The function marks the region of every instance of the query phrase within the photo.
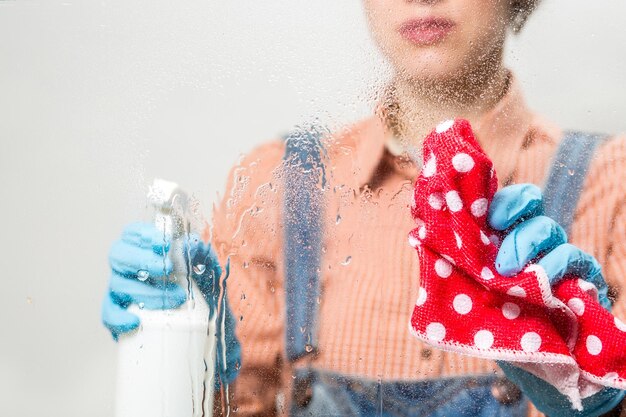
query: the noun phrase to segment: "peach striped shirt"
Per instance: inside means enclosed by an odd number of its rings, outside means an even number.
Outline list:
[[[409,158],[391,154],[385,145],[391,136],[380,117],[376,115],[325,139],[326,167],[330,185],[326,200],[318,332],[320,353],[312,362],[316,368],[373,379],[398,380],[416,380],[448,376],[491,373],[497,369],[493,362],[432,349],[408,334],[408,324],[419,286],[418,256],[407,243],[407,235],[413,226],[409,208],[414,180],[419,171]],[[271,414],[284,377],[285,321],[282,202],[283,186],[282,163],[285,147],[281,140],[265,144],[252,151],[232,170],[223,202],[216,208],[213,226],[213,243],[223,263],[230,256],[229,300],[237,320],[237,335],[242,344],[242,366],[235,393],[238,415]],[[626,297],[621,289],[626,279],[626,208],[623,185],[626,181],[626,136],[613,138],[599,147],[590,168],[576,212],[570,240],[596,257],[603,266],[606,279],[617,297],[615,314],[626,320]],[[543,183],[562,134],[561,130],[530,111],[525,104],[517,83],[513,82],[506,96],[474,126],[477,137],[494,164],[502,185],[522,182]]]

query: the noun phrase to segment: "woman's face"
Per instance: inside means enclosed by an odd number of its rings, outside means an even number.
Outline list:
[[[510,0],[363,0],[371,32],[376,42],[399,76],[425,82],[442,82],[456,80],[479,71],[483,71],[494,63],[500,64],[503,46],[510,15]]]

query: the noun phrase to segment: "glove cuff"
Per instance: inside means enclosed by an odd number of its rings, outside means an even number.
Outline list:
[[[599,415],[602,417],[621,417],[626,415],[626,408],[624,402],[624,398],[626,395],[626,391],[622,391],[620,394],[616,395],[614,399],[607,404],[603,409],[608,409],[608,411],[604,411],[604,413]]]

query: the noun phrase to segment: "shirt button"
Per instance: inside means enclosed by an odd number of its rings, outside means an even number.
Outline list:
[[[428,348],[423,348],[421,351],[421,357],[426,360],[431,358],[432,354],[432,349]]]

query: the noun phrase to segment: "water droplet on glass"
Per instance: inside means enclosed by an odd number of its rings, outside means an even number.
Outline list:
[[[149,272],[146,270],[141,270],[137,271],[137,279],[140,281],[146,281],[149,277]]]
[[[336,225],[337,225],[341,223],[342,218],[340,214],[337,214],[336,219]]]
[[[199,275],[203,274],[206,270],[206,265],[203,264],[193,265],[193,272],[198,275]]]
[[[241,296],[241,300],[245,300],[246,298],[246,297],[245,293],[242,293]]]
[[[244,262],[243,264],[243,268],[246,269],[249,267],[249,263],[248,262]]]
[[[242,321],[243,321],[243,316],[240,316],[239,320]]]
[[[305,351],[309,353],[313,351],[313,349],[312,345],[308,344],[306,344],[305,347]]]
[[[140,309],[142,309],[143,310],[145,306],[146,305],[142,302],[138,303],[139,310]]]
[[[569,171],[568,169],[568,173],[571,177],[572,176],[575,174],[575,171],[571,169]]]
[[[348,256],[341,264],[341,265],[346,266],[350,264],[352,259],[352,256]]]
[[[235,365],[235,369],[238,370],[241,368],[241,364],[238,362],[236,362]]]
[[[306,326],[304,326],[300,327],[301,334],[302,332],[303,334],[306,330]]]

